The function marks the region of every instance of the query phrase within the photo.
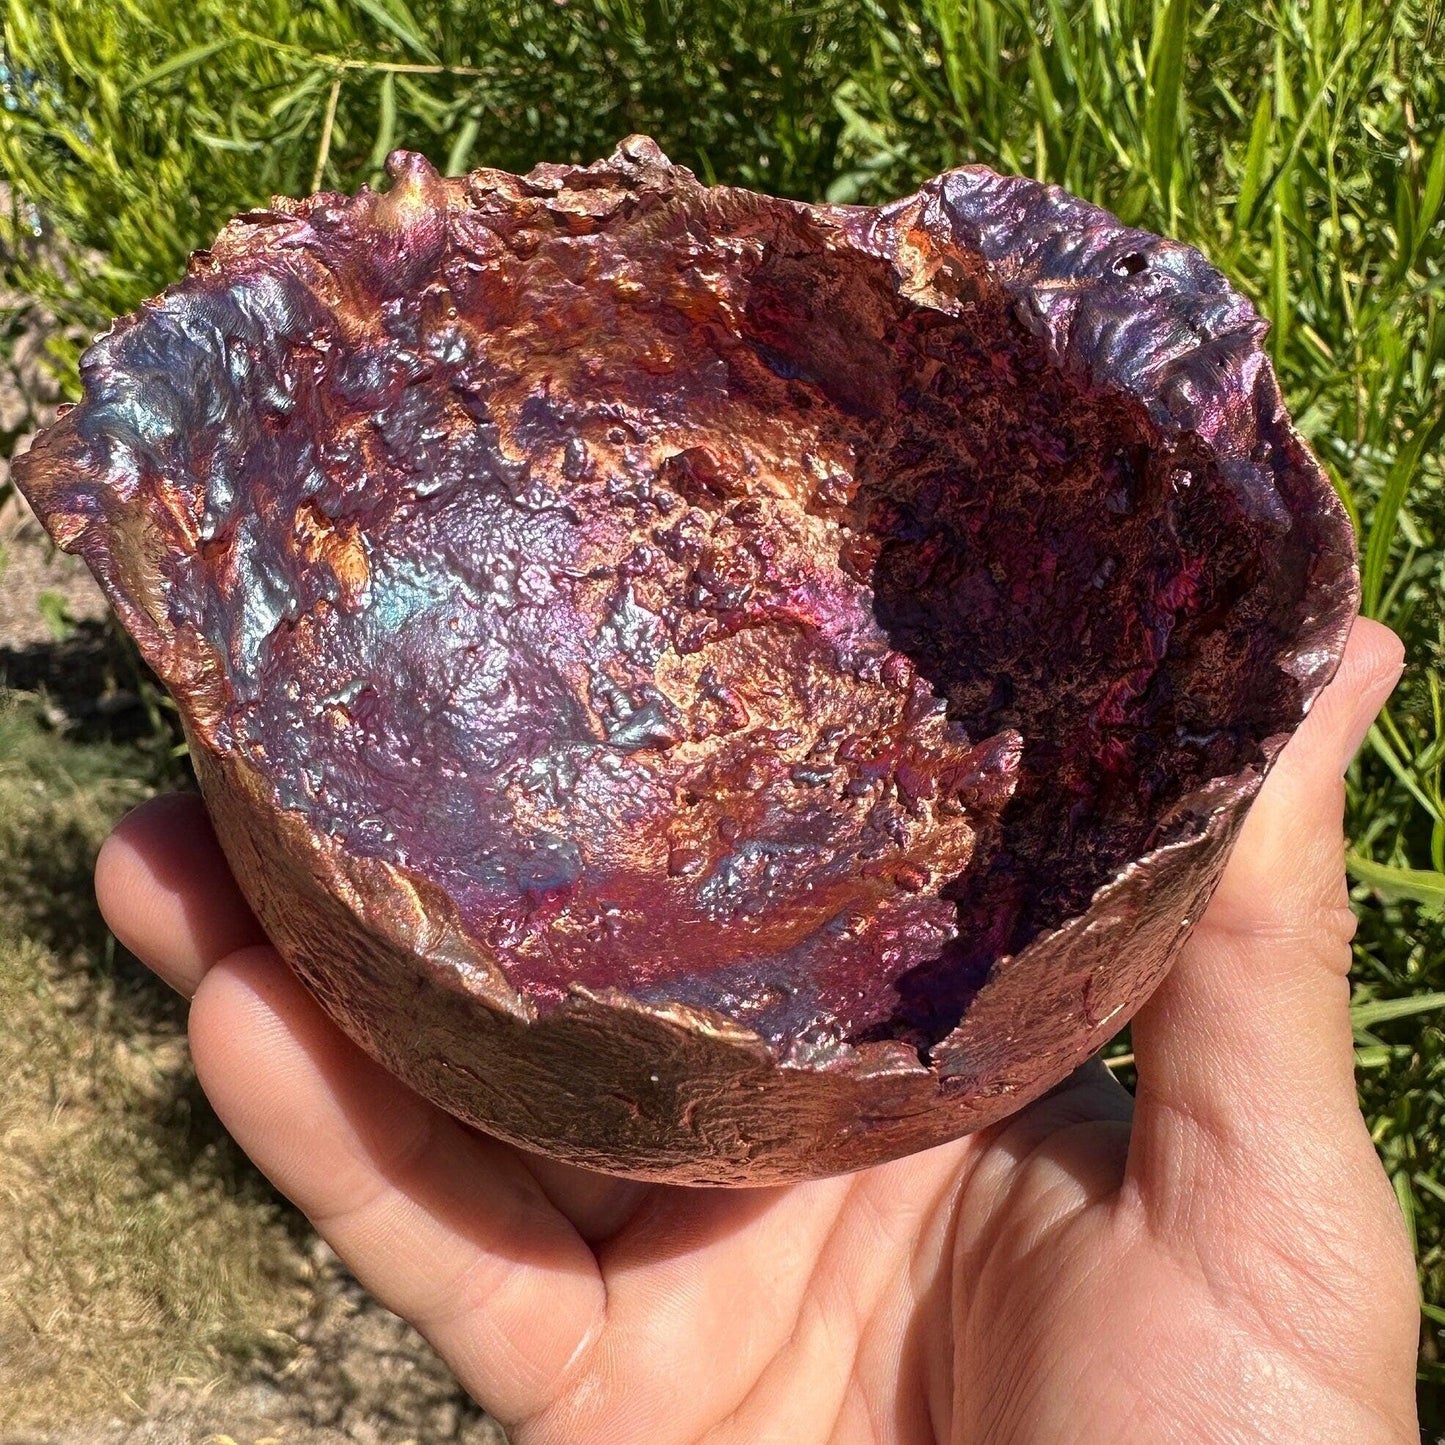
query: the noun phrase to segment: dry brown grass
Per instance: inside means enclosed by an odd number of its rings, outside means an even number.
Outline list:
[[[39,726],[36,708],[12,694],[0,694],[0,1133],[0,1429],[143,1411],[155,1386],[219,1381],[256,1354],[295,1348],[274,1326],[301,1314],[298,1250],[281,1211],[209,1118],[189,1072],[181,1012],[117,953],[90,901],[88,878],[94,852],[115,817],[146,792],[144,761],[133,748],[63,739]]]
[[[0,690],[0,1445],[263,1445],[499,1445],[500,1431],[469,1403],[424,1340],[369,1299],[225,1136],[195,1084],[185,1046],[183,1005],[114,944],[93,905],[90,878],[95,851],[116,817],[177,771],[153,735],[125,743],[67,725],[59,643],[29,660],[56,690],[49,699]]]

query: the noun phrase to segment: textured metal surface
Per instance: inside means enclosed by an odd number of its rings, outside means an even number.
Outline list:
[[[1134,230],[1057,190],[967,167],[884,209],[813,207],[698,183],[639,137],[596,166],[444,179],[400,152],[385,195],[321,195],[237,218],[181,282],[95,344],[82,364],[86,396],[17,467],[17,479],[60,544],[84,555],[182,710],[205,797],[242,886],[283,953],[352,1036],[421,1091],[485,1129],[579,1162],[645,1177],[747,1184],[861,1167],[992,1122],[1052,1085],[1120,1027],[1158,981],[1204,905],[1258,781],[1337,663],[1358,598],[1352,535],[1326,480],[1287,422],[1252,310],[1195,251]]]

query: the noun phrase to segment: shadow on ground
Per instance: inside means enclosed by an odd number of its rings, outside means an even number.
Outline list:
[[[117,818],[148,795],[189,781],[171,722],[128,644],[105,622],[83,622],[61,638],[0,646],[0,1013],[7,1025],[0,1037],[0,1135],[6,1140],[5,1189],[0,1192],[0,1445],[174,1445],[228,1437],[241,1445],[272,1437],[301,1445],[491,1444],[502,1439],[419,1335],[373,1302],[231,1142],[196,1084],[184,1043],[185,1005],[113,940],[96,909],[91,880],[95,852]]]

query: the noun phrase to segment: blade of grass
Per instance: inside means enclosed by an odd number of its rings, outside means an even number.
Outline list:
[[[1369,616],[1378,616],[1385,575],[1402,507],[1417,473],[1423,453],[1434,447],[1445,432],[1445,411],[1441,411],[1427,428],[1417,431],[1397,456],[1390,470],[1371,522],[1362,570],[1362,610]]]
[[[1445,906],[1445,874],[1431,870],[1410,868],[1376,862],[1352,851],[1348,856],[1347,863],[1350,874],[1360,882],[1389,897],[1410,900],[1437,906]]]
[[[1445,1186],[1421,1170],[1413,1175],[1413,1183],[1419,1188],[1432,1195],[1445,1204]]]
[[[329,92],[318,150],[310,188],[314,192],[320,189],[330,152],[337,108],[341,89],[342,78],[339,74],[334,77]]]
[[[1030,48],[1028,59],[1028,68],[1038,106],[1039,124],[1046,139],[1047,148],[1052,152],[1058,149],[1064,129],[1064,116],[1052,84],[1042,46],[1036,41]]]
[[[1380,720],[1371,727],[1367,737],[1372,749],[1398,781],[1430,816],[1438,821],[1445,821],[1445,812],[1438,801],[1427,794],[1401,758],[1400,753],[1409,750],[1400,736],[1387,705],[1380,715]]]
[[[1299,156],[1314,120],[1332,93],[1337,80],[1354,53],[1363,46],[1364,36],[1342,47],[1327,75],[1311,97],[1296,125],[1284,154],[1261,188],[1255,203],[1256,207],[1264,202],[1294,165]]]
[[[379,175],[387,155],[394,148],[397,116],[396,105],[396,76],[388,72],[381,77],[379,88],[377,132],[369,159],[370,169],[374,175]]]
[[[474,114],[468,117],[459,128],[446,159],[444,173],[448,175],[459,175],[467,170],[473,148],[480,130],[481,120],[480,115]]]
[[[1351,1025],[1358,1031],[1372,1028],[1380,1024],[1420,1014],[1445,1009],[1445,991],[1387,1000],[1372,1000],[1351,1006]]]
[[[1150,166],[1161,204],[1165,208],[1171,230],[1177,227],[1177,211],[1174,186],[1175,161],[1180,147],[1180,126],[1184,103],[1183,94],[1184,60],[1190,21],[1190,0],[1167,0],[1161,15],[1156,11],[1156,25],[1151,38],[1148,93],[1146,99],[1145,126]]]
[[[1410,1185],[1409,1176],[1402,1170],[1391,1170],[1390,1179],[1405,1223],[1412,1256],[1418,1255],[1418,1235],[1415,1197]]]
[[[368,15],[379,25],[394,35],[425,60],[432,63],[438,63],[439,58],[435,50],[422,38],[419,25],[404,0],[350,0],[351,4]]]
[[[1445,131],[1435,141],[1425,185],[1421,194],[1415,216],[1413,244],[1409,260],[1412,264],[1418,259],[1421,248],[1435,224],[1442,202],[1445,198]]]
[[[1261,90],[1253,120],[1233,216],[1236,236],[1247,229],[1254,214],[1255,204],[1262,188],[1264,172],[1268,159],[1272,129],[1274,101],[1270,90],[1267,86]]]
[[[234,44],[237,37],[227,36],[211,42],[191,47],[170,57],[145,72],[120,91],[121,98],[126,98],[161,81],[200,64]]]

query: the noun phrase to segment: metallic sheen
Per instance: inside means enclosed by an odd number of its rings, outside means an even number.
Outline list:
[[[1136,230],[1054,188],[968,166],[885,208],[814,206],[701,184],[636,136],[599,164],[441,179],[421,157],[396,152],[385,194],[319,195],[238,216],[168,291],[95,343],[81,365],[86,394],[15,468],[55,540],[83,555],[180,708],[204,795],[237,878],[278,947],[344,1029],[416,1089],[487,1131],[577,1163],[645,1178],[738,1185],[801,1178],[871,1165],[995,1121],[1056,1083],[1122,1026],[1159,981],[1207,901],[1258,783],[1337,665],[1358,597],[1353,535],[1329,484],[1285,417],[1255,312],[1196,251]]]

